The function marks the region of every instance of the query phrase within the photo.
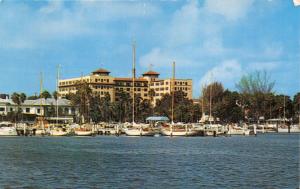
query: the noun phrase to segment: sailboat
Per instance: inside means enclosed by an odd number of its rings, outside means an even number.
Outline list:
[[[40,99],[39,97],[40,103],[40,115],[41,116],[37,117],[35,127],[36,125],[35,134],[36,135],[40,135],[42,136],[50,134],[48,133],[50,132],[46,131],[45,126],[48,126],[48,122],[46,121],[44,117],[44,113],[45,113],[43,109],[43,100],[42,96],[43,88],[43,75],[41,71],[40,88]]]
[[[132,104],[133,104],[132,111],[132,123],[125,128],[124,129],[125,134],[128,136],[153,136],[155,135],[155,131],[151,128],[149,124],[139,124],[135,123],[135,79],[136,75],[135,64],[136,59],[135,56],[135,43],[133,43],[133,61],[132,80],[132,86],[133,84],[132,91],[132,97],[133,95]]]
[[[225,134],[227,132],[224,126],[216,122],[215,118],[212,115],[212,84],[210,84],[209,89],[209,112],[208,123],[204,125],[204,134],[207,136],[216,136],[220,134]]]
[[[169,124],[163,124],[160,133],[164,136],[193,136],[197,135],[197,131],[193,129],[192,125],[179,123],[174,124],[174,95],[175,91],[174,89],[175,71],[175,62],[173,62],[173,75],[171,85],[171,91],[172,97],[171,110],[172,114],[171,115],[171,123]]]
[[[57,93],[56,102],[56,123],[54,127],[50,128],[50,130],[49,134],[52,136],[69,136],[71,135],[71,131],[66,128],[65,128],[61,125],[59,125],[58,120],[58,93],[59,87],[58,89],[59,79],[59,70],[60,66],[58,64],[57,71],[57,76],[56,89]]]

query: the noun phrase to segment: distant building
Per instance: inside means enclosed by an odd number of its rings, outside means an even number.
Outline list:
[[[111,98],[111,101],[118,101],[119,95],[122,91],[128,93],[132,96],[133,84],[132,78],[123,78],[113,77],[109,75],[111,73],[107,70],[103,69],[99,69],[94,71],[89,75],[75,78],[65,79],[59,80],[59,95],[63,97],[70,93],[76,93],[76,86],[82,82],[87,82],[95,95],[99,95],[99,97],[103,97],[107,94],[109,94]],[[141,77],[135,78],[135,95],[144,99],[151,99],[154,105],[158,99],[161,99],[164,94],[170,94],[171,90],[172,79],[159,79],[160,74],[154,71],[150,70],[150,71],[143,73]],[[187,94],[187,98],[192,99],[192,79],[174,79],[174,91],[182,91]],[[150,93],[151,89],[156,93],[151,98]]]

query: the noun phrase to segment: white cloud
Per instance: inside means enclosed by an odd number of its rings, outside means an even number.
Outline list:
[[[205,73],[203,77],[201,78],[200,82],[200,86],[206,85],[212,82],[217,81],[221,82],[223,83],[225,87],[233,87],[233,85],[239,77],[240,78],[243,72],[241,64],[236,60],[227,60],[214,67]]]
[[[208,0],[206,1],[205,2],[205,9],[212,13],[218,14],[222,16],[225,16],[226,19],[232,21],[237,20],[244,17],[246,15],[250,8],[253,2],[253,0]]]

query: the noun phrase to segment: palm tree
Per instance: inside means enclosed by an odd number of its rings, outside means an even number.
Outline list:
[[[21,104],[25,101],[26,97],[27,96],[23,93],[19,93],[21,94],[14,92],[11,97],[14,103],[17,104],[17,110],[16,117],[16,121],[19,121],[20,114],[22,117],[22,109],[20,107]]]

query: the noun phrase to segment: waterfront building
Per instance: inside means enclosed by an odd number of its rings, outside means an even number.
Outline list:
[[[89,75],[80,77],[67,79],[63,79],[59,80],[59,96],[64,97],[70,93],[76,93],[76,86],[83,82],[88,83],[94,95],[98,95],[99,97],[103,97],[107,94],[109,94],[112,102],[114,101],[118,101],[119,95],[122,91],[132,95],[133,85],[133,78],[122,78],[110,76],[110,72],[104,69],[99,69],[94,71]],[[160,73],[151,70],[150,71],[143,73],[141,77],[135,78],[135,95],[144,99],[151,99],[154,105],[158,99],[161,99],[164,94],[170,94],[171,90],[172,79],[160,79],[159,77]],[[174,91],[182,91],[186,94],[188,99],[192,99],[192,79],[174,79]]]
[[[78,115],[79,114],[78,107],[72,106],[70,101],[66,99],[58,99],[56,103],[56,99],[52,98],[45,99],[43,98],[44,99],[29,100],[25,100],[19,107],[24,115],[33,116],[43,116],[47,118],[48,119],[53,119],[53,117],[56,117],[56,105],[58,108],[58,112],[60,117],[62,117],[70,119]],[[11,112],[16,112],[18,109],[18,105],[13,102],[11,98],[1,99],[0,97],[0,115],[6,115]]]

